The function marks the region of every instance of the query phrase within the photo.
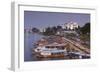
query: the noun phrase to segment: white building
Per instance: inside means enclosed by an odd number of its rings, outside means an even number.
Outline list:
[[[78,28],[79,25],[75,22],[68,22],[70,23],[65,23],[64,26],[65,29],[69,29],[72,30]]]

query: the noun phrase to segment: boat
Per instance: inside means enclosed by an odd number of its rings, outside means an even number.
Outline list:
[[[47,57],[51,58],[56,57],[65,57],[66,54],[67,56],[67,52],[65,48],[64,49],[65,44],[61,44],[54,42],[55,43],[44,45],[38,45],[37,48],[33,49],[33,50],[37,57]]]
[[[37,57],[50,57],[48,58],[55,57],[63,57],[67,54],[66,50],[54,48],[49,48],[41,47],[43,48],[37,47],[38,48],[34,49],[34,53],[35,52]]]

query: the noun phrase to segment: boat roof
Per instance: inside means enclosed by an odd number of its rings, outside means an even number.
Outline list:
[[[64,50],[57,50],[55,49],[47,50],[46,49],[41,52],[47,52],[56,53],[63,52],[67,52]]]
[[[51,46],[49,47],[54,46],[65,46],[67,44],[63,43],[59,44],[60,43],[55,42],[47,45],[44,46]]]

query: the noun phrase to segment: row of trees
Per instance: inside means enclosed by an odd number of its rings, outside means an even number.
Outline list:
[[[44,29],[46,30],[42,33],[45,35],[55,35],[57,32],[58,31],[62,30],[62,27],[60,26],[55,26],[51,27],[48,27]]]
[[[42,33],[45,35],[55,35],[56,32],[57,34],[57,31],[62,31],[64,29],[60,26],[54,26],[52,27],[48,27],[44,29],[46,30]],[[90,32],[90,23],[86,23],[83,27],[80,27],[80,26],[76,29],[74,30],[79,34],[89,34]],[[67,30],[67,29],[66,28],[66,30]]]
[[[58,31],[62,31],[63,30],[62,26],[54,26],[53,27],[49,27],[45,28],[45,31],[41,32],[45,35],[55,35]],[[90,32],[90,23],[86,23],[83,27],[78,26],[80,27],[75,30],[78,34],[89,34]],[[30,30],[34,33],[39,33],[41,31],[37,28],[34,27]],[[67,30],[67,29],[66,28],[66,30]]]
[[[30,32],[35,33],[40,33],[40,32],[45,35],[55,35],[53,34],[57,33],[57,31],[62,29],[62,27],[60,26],[55,26],[51,27],[48,27],[44,29],[46,30],[41,32],[40,29],[39,29],[35,27],[33,27],[30,31]]]

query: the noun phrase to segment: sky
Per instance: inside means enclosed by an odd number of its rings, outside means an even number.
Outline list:
[[[41,29],[45,28],[49,26],[50,27],[65,24],[63,23],[68,23],[72,21],[73,22],[75,22],[79,24],[79,26],[81,26],[82,27],[85,23],[90,22],[90,14],[80,13],[68,13],[54,12],[44,12],[40,11],[42,12],[36,11],[24,11],[24,28],[30,28],[35,27],[41,30]]]

